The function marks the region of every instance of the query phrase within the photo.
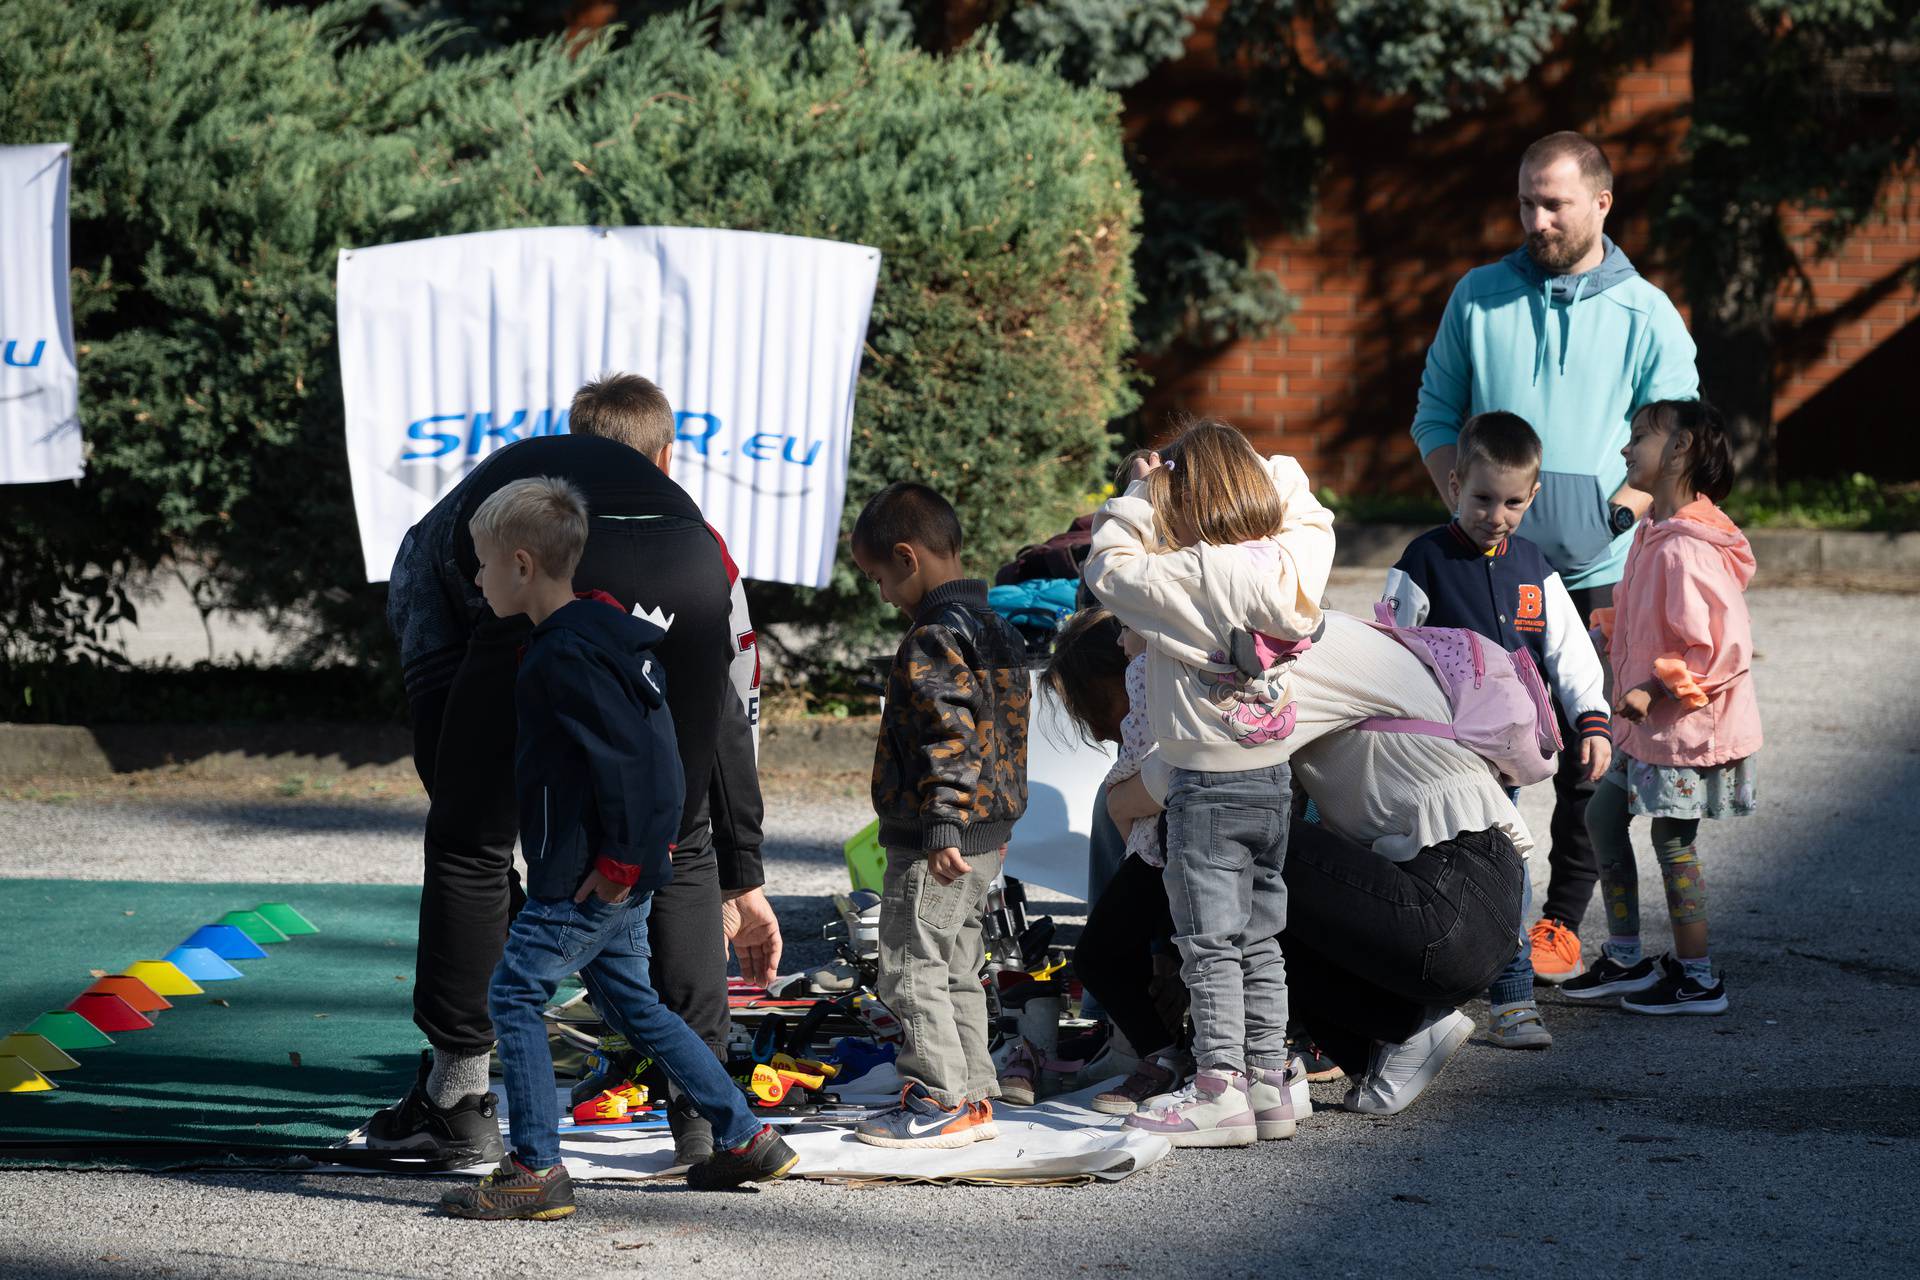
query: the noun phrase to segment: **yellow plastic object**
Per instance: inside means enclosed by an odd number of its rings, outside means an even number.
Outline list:
[[[852,889],[865,889],[877,893],[882,892],[885,866],[885,854],[878,841],[879,823],[877,819],[843,844],[843,851],[849,872]]]
[[[43,1073],[75,1069],[80,1063],[44,1036],[25,1032],[11,1034],[0,1041],[0,1055],[10,1055]]]
[[[135,963],[123,971],[123,975],[140,979],[153,991],[162,996],[191,995],[204,994],[204,989],[191,979],[174,964],[163,960],[144,960]]]
[[[0,1056],[0,1092],[13,1093],[39,1092],[55,1089],[55,1085],[30,1064],[15,1055]]]
[[[791,1083],[797,1083],[814,1090],[823,1088],[827,1079],[839,1071],[836,1065],[829,1071],[825,1064],[796,1058],[784,1053],[775,1053],[771,1060],[771,1066]]]
[[[1045,981],[1051,979],[1065,967],[1066,961],[1065,956],[1056,956],[1051,958],[1039,968],[1028,971],[1029,977],[1036,981]]]
[[[753,1096],[765,1105],[775,1105],[782,1101],[790,1085],[775,1069],[765,1064],[758,1064],[754,1067],[748,1083]]]

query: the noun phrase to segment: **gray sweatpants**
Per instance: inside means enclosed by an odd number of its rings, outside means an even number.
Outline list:
[[[953,1107],[1000,1096],[990,1052],[987,1005],[979,974],[984,958],[983,921],[989,890],[1002,865],[1004,850],[966,857],[973,870],[950,885],[940,885],[929,872],[924,852],[888,849],[879,926],[879,997],[905,1029],[906,1043],[896,1062],[901,1077],[921,1082],[940,1104]]]

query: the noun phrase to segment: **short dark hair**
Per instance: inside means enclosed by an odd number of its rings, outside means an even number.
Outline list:
[[[1574,158],[1583,177],[1593,192],[1612,191],[1614,177],[1610,163],[1600,146],[1584,135],[1573,131],[1560,131],[1546,136],[1531,144],[1523,154],[1520,167],[1522,171],[1556,162],[1564,158]]]
[[[1735,476],[1730,437],[1720,411],[1705,400],[1666,400],[1648,403],[1634,415],[1655,414],[1653,420],[1662,432],[1687,431],[1691,438],[1687,456],[1690,469],[1690,483],[1695,492],[1719,503],[1730,493]]]
[[[1457,452],[1453,468],[1455,475],[1463,480],[1474,463],[1484,462],[1499,468],[1529,470],[1537,474],[1542,464],[1543,446],[1536,432],[1524,418],[1508,411],[1490,411],[1470,417],[1462,429],[1456,445]]]
[[[573,434],[613,439],[651,458],[676,438],[675,416],[665,392],[651,381],[634,373],[604,374],[582,386],[573,397],[569,412],[569,431]]]
[[[913,482],[895,482],[874,495],[861,510],[852,529],[852,544],[857,550],[880,556],[888,555],[897,544],[906,543],[922,547],[936,555],[957,556],[963,547],[963,531],[955,510],[945,497],[927,485]]]

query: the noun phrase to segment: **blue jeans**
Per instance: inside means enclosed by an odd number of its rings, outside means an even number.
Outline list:
[[[1285,1069],[1286,1064],[1287,984],[1279,935],[1286,926],[1287,891],[1282,875],[1288,841],[1291,789],[1291,767],[1283,764],[1241,772],[1198,772],[1174,768],[1167,798],[1167,865],[1163,876],[1184,980],[1191,997],[1195,1060],[1201,1068],[1236,1071]]]
[[[1514,956],[1489,986],[1487,998],[1492,1005],[1513,1004],[1533,1001],[1534,970],[1531,964],[1531,941],[1526,928],[1527,917],[1531,910],[1533,893],[1530,874],[1527,874],[1523,863],[1521,913],[1521,929],[1518,936],[1518,948]]]
[[[648,921],[652,895],[633,895],[617,905],[590,895],[583,904],[567,899],[529,899],[510,927],[503,954],[490,982],[489,1007],[505,1075],[512,1151],[522,1164],[537,1170],[559,1163],[559,1102],[545,1022],[541,1015],[562,979],[578,971],[596,1009],[640,1052],[653,1055],[676,1085],[713,1124],[717,1146],[734,1147],[751,1139],[760,1127],[740,1091],[710,1050],[678,1015],[667,1009],[650,983]]]

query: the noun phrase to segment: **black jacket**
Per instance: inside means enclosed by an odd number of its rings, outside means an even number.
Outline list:
[[[894,660],[876,751],[871,797],[880,822],[879,840],[884,848],[925,851],[955,846],[964,854],[989,853],[1003,846],[1027,805],[1027,744],[1032,695],[1024,642],[1011,625],[988,606],[985,582],[963,578],[928,591]]]
[[[585,598],[564,606],[535,628],[522,657],[514,694],[519,724],[514,764],[521,847],[528,866],[528,894],[537,898],[571,897],[600,857],[637,869],[634,892],[649,893],[672,880],[672,847],[680,825],[685,789],[672,717],[665,711],[665,677],[653,650],[665,633],[603,598]]]
[[[511,481],[534,476],[564,477],[583,492],[591,514],[588,546],[574,579],[575,591],[601,590],[666,629],[657,658],[673,675],[670,697],[688,798],[677,839],[683,854],[715,846],[723,889],[748,888],[763,884],[761,806],[752,731],[727,671],[740,650],[726,553],[691,497],[638,451],[612,440],[562,434],[515,443],[488,456],[408,532],[391,570],[387,614],[400,649],[409,700],[450,683],[486,605],[474,582],[477,564],[468,523],[481,502]]]

